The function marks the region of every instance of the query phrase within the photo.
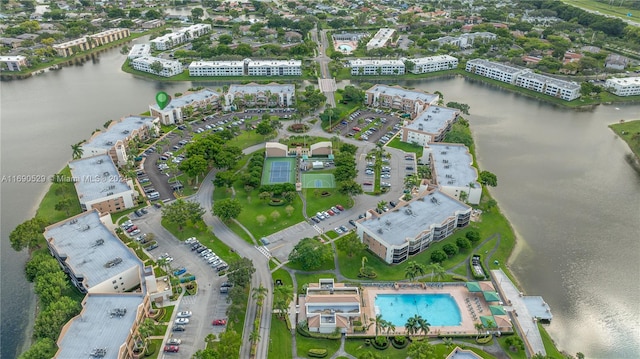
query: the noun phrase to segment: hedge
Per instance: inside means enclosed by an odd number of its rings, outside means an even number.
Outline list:
[[[307,353],[309,357],[320,358],[326,357],[328,354],[328,353],[327,349],[309,349]]]
[[[388,348],[389,346],[389,342],[388,338],[380,336],[375,338],[375,339],[371,341],[371,345],[375,348],[379,350],[384,350]]]
[[[297,332],[301,335],[305,337],[315,338],[320,339],[324,339],[337,340],[341,338],[341,333],[337,332],[338,333],[313,333],[311,332],[306,328],[300,325],[297,325],[296,328]]]
[[[393,337],[391,340],[391,344],[392,344],[394,348],[398,349],[402,349],[408,346],[409,345],[409,341],[406,337],[398,336],[397,337]],[[395,340],[397,339],[403,339],[402,342]]]

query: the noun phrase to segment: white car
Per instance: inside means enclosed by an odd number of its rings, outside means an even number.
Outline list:
[[[187,318],[192,316],[192,312],[190,311],[182,311],[178,313],[177,314],[177,318]]]
[[[175,324],[179,324],[177,325],[183,324],[187,324],[189,323],[189,319],[187,318],[179,318],[175,320]]]

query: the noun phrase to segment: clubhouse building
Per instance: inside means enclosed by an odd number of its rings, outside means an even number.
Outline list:
[[[161,123],[165,125],[169,125],[181,123],[185,117],[182,113],[183,109],[188,106],[194,109],[203,108],[210,106],[217,109],[219,106],[220,94],[214,91],[208,89],[204,89],[199,91],[187,93],[179,97],[171,99],[170,103],[163,109],[162,109],[156,104],[149,105],[149,109],[152,116],[159,118]]]
[[[387,263],[392,264],[400,263],[428,248],[431,243],[443,240],[459,229],[469,225],[472,208],[438,189],[427,189],[408,202],[402,202],[389,211],[379,214],[374,211],[368,211],[366,217],[356,221],[356,230],[359,237],[368,248]]]
[[[299,321],[307,320],[308,326],[310,332],[326,333],[332,333],[337,329],[343,332],[353,332],[351,324],[353,319],[357,319],[361,316],[360,293],[358,287],[347,286],[343,283],[334,283],[334,279],[330,278],[326,279],[319,279],[319,283],[309,283],[307,288],[306,295],[299,297],[300,303],[300,307],[305,309],[300,314]]]

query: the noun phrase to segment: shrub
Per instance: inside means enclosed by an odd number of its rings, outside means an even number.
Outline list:
[[[388,348],[389,346],[389,342],[387,337],[381,336],[377,336],[371,343],[373,347],[379,350],[384,350]]]
[[[353,325],[356,326],[362,326],[362,322],[358,320],[354,320],[356,321],[353,321]]]
[[[485,336],[487,337],[483,337],[476,339],[477,344],[486,345],[492,342],[493,338],[493,336]]]
[[[371,340],[369,339],[365,339],[364,342],[365,346],[367,346],[371,345]]]
[[[307,353],[309,357],[322,358],[327,356],[328,355],[328,351],[325,349],[309,349]]]
[[[396,336],[392,338],[391,343],[394,347],[394,348],[399,349],[406,348],[404,347],[408,346],[409,342],[406,337],[402,336]]]

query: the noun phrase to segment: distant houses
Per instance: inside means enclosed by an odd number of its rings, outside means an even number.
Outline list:
[[[62,43],[53,45],[53,49],[57,52],[59,56],[66,57],[72,56],[76,53],[89,50],[130,36],[130,32],[129,29],[123,28],[116,28],[114,29],[110,29],[96,34],[90,35]]]

